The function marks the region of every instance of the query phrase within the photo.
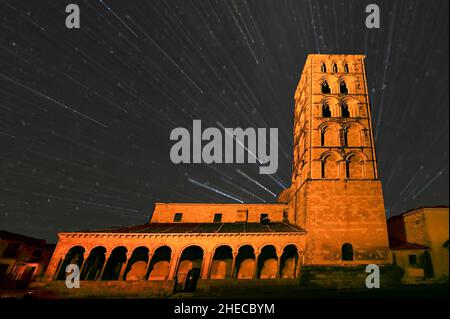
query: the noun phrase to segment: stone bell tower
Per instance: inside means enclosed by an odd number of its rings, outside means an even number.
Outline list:
[[[363,55],[336,55],[310,54],[307,59],[295,94],[294,123],[294,153],[292,182],[289,198],[289,221],[302,227],[307,231],[304,264],[309,265],[328,265],[386,263],[389,257],[386,221],[381,182],[378,177],[370,109]]]

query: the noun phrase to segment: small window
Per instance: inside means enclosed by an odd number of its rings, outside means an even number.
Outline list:
[[[214,223],[220,223],[222,220],[222,214],[220,213],[216,214],[214,216]]]
[[[182,215],[184,214],[180,213],[175,213],[173,221],[176,222],[181,222],[182,218]]]
[[[344,69],[345,73],[349,73],[349,69],[348,64],[345,64]]]
[[[284,210],[283,213],[283,222],[288,223],[288,211]]]
[[[335,64],[333,64],[333,68],[332,69],[333,73],[337,73],[338,71],[337,65]]]
[[[345,82],[343,81],[341,81],[340,84],[340,93],[343,94],[348,94],[348,90]]]
[[[347,104],[343,103],[341,106],[341,110],[342,116],[343,117],[347,118],[350,117],[350,112]]]
[[[342,252],[342,260],[345,261],[353,261],[353,248],[351,244],[350,243],[346,243],[342,245],[342,249],[341,254]]]
[[[409,264],[412,265],[417,265],[417,255],[410,255],[408,256]]]
[[[323,104],[322,107],[322,117],[331,117],[331,112],[330,108],[327,104]]]
[[[327,81],[324,81],[321,86],[322,90],[322,93],[326,94],[330,94],[331,92],[329,85]]]
[[[268,220],[268,214],[263,213],[263,214],[260,215],[260,222],[264,222]]]
[[[326,67],[325,63],[322,63],[321,70],[323,73],[326,73]]]

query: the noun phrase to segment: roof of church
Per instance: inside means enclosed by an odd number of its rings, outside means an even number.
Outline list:
[[[143,225],[110,228],[91,230],[83,230],[78,232],[114,233],[266,233],[289,232],[300,233],[305,231],[297,226],[286,223],[148,223]]]
[[[413,243],[410,243],[396,238],[390,237],[389,238],[389,245],[390,249],[395,250],[423,250],[430,249],[429,247]]]

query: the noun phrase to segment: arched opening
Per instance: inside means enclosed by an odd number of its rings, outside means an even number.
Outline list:
[[[349,243],[345,243],[342,245],[341,252],[341,257],[342,261],[353,261],[353,246]]]
[[[330,108],[328,104],[324,103],[322,106],[322,117],[331,117],[331,112]]]
[[[59,280],[65,280],[66,278],[66,269],[67,265],[72,264],[76,264],[80,269],[83,263],[84,257],[85,248],[81,246],[75,246],[70,249],[67,253],[59,269],[58,275],[57,275],[56,279]]]
[[[352,156],[348,158],[346,167],[347,165],[346,174],[348,179],[358,179],[363,178],[363,170],[362,172],[363,167],[361,159],[357,156],[356,155],[352,155]]]
[[[321,71],[324,73],[328,72],[327,71],[325,63],[323,62],[321,66]]]
[[[325,157],[322,161],[322,178],[327,179],[335,179],[339,177],[337,159],[335,155],[331,154]]]
[[[255,256],[253,247],[249,246],[250,245],[245,245],[239,249],[236,259],[235,265],[236,271],[236,275],[237,279],[252,279],[254,274],[255,268]]]
[[[346,118],[350,117],[350,113],[348,105],[346,103],[342,103],[341,106],[341,113],[342,117]]]
[[[338,72],[338,68],[336,63],[334,63],[332,69],[333,73],[337,73]]]
[[[330,94],[331,92],[331,90],[327,81],[323,81],[321,86],[322,90],[322,93],[325,94]]]
[[[184,285],[186,281],[188,273],[193,269],[198,269],[200,272],[201,270],[203,259],[203,249],[198,246],[190,246],[186,248],[182,252],[178,266],[176,278],[178,284]]]
[[[271,245],[268,245],[263,247],[260,254],[258,258],[257,269],[257,278],[262,279],[272,279],[276,278],[278,270],[278,259],[275,247]]]
[[[104,274],[103,272],[102,280],[108,281],[113,280],[118,280],[122,267],[125,267],[127,256],[126,257],[127,250],[124,246],[120,246],[113,249],[105,267]]]
[[[283,253],[280,259],[281,278],[295,278],[296,276],[298,264],[298,257],[299,259],[297,247],[294,245],[289,245],[284,248]]]
[[[323,127],[321,131],[321,146],[336,146],[337,142],[337,135],[336,130],[333,129],[333,127],[327,126],[325,127]]]
[[[345,129],[344,133],[344,137],[345,145],[351,147],[357,147],[361,146],[361,136],[359,128],[355,127],[349,127]]]
[[[148,261],[148,256],[149,248],[142,246],[136,248],[133,252],[127,265],[127,269],[125,271],[125,277],[127,281],[145,280],[146,276]]]
[[[106,262],[105,258],[106,248],[100,246],[91,250],[88,258],[81,272],[80,276],[81,280],[95,280],[99,279],[103,268],[104,263]]]
[[[348,91],[345,81],[341,81],[340,84],[340,93],[343,94],[348,94]]]
[[[349,67],[347,63],[344,65],[344,71],[345,73],[349,73]]]
[[[231,277],[231,270],[233,258],[232,251],[231,247],[223,245],[219,247],[215,250],[211,266],[210,279],[223,279]]]
[[[161,246],[155,250],[154,254],[149,267],[148,274],[148,280],[165,280],[168,278],[170,266],[171,258],[171,249],[167,246]]]

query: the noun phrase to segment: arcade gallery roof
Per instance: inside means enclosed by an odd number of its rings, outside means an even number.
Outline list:
[[[288,232],[301,233],[305,231],[299,227],[291,224],[279,222],[281,223],[150,223],[142,225],[131,226],[110,228],[91,230],[82,230],[77,232],[98,233],[275,233]]]

